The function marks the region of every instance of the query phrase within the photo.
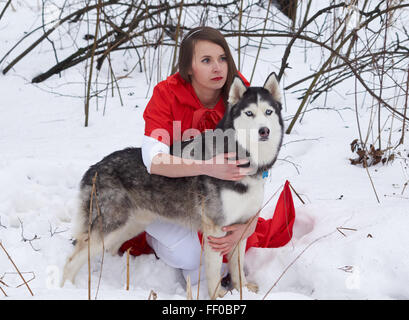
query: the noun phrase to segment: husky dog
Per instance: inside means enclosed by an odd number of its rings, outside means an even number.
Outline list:
[[[125,241],[144,231],[146,226],[158,218],[186,226],[195,231],[199,230],[203,233],[204,245],[204,257],[209,298],[223,297],[226,292],[220,285],[220,272],[223,258],[207,244],[207,236],[221,237],[225,235],[221,227],[237,223],[245,223],[261,209],[263,203],[264,187],[262,176],[275,162],[282,143],[283,131],[283,121],[281,115],[281,96],[276,76],[273,72],[267,79],[263,87],[246,87],[240,77],[235,77],[230,89],[227,108],[224,116],[214,131],[206,131],[195,138],[171,149],[172,155],[181,152],[184,157],[196,159],[212,159],[216,154],[229,152],[236,147],[236,154],[248,157],[253,173],[238,181],[225,181],[204,175],[191,177],[170,178],[148,173],[143,163],[140,148],[129,148],[112,153],[88,169],[82,179],[80,187],[80,205],[74,231],[75,247],[64,268],[62,284],[68,279],[74,282],[76,274],[87,260],[89,240],[91,257],[102,251],[103,246],[114,255]],[[241,262],[239,271],[238,258],[243,262],[246,244],[245,238],[228,256],[230,273],[233,285],[236,289],[240,289],[240,283],[253,291],[257,291],[259,287],[246,281]],[[220,136],[220,132],[224,134],[220,143]],[[90,228],[90,239],[88,239],[88,228]],[[89,219],[91,210],[91,224]]]

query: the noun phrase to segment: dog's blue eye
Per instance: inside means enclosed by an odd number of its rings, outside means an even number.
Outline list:
[[[250,117],[251,116],[253,116],[253,112],[249,111],[246,111],[245,114]]]
[[[270,115],[274,112],[270,109],[267,109],[265,113],[266,115]]]

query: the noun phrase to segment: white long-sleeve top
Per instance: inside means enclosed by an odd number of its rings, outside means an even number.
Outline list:
[[[143,162],[146,167],[148,172],[151,173],[151,169],[152,159],[158,154],[162,153],[169,154],[170,152],[170,147],[164,143],[161,142],[156,139],[149,136],[144,135],[141,148],[142,150],[142,156]]]

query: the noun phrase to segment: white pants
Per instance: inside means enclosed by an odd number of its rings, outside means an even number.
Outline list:
[[[176,268],[181,269],[185,280],[190,276],[191,284],[194,285],[198,283],[199,279],[199,273],[201,249],[200,241],[196,232],[175,224],[161,221],[156,221],[146,227],[146,238],[148,243],[155,252],[157,256],[170,266]],[[204,258],[203,254],[200,275],[201,280],[205,279]],[[222,275],[226,274],[227,267],[223,263]]]

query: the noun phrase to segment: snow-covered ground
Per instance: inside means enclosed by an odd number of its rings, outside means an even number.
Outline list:
[[[353,97],[353,79],[342,86],[344,92],[331,94],[326,103],[327,110],[313,109],[324,105],[323,99],[314,103],[290,135],[286,135],[279,159],[267,178],[266,199],[279,190],[287,178],[304,200],[304,204],[293,194],[296,211],[296,221],[292,241],[282,248],[267,249],[253,248],[248,251],[245,262],[248,278],[259,285],[259,294],[244,291],[244,299],[262,299],[267,291],[280,279],[266,299],[409,299],[409,238],[407,230],[409,223],[409,188],[403,189],[409,178],[409,143],[399,147],[400,154],[392,163],[370,167],[369,172],[379,198],[378,203],[366,170],[350,164],[349,158],[355,157],[349,145],[358,136]],[[50,45],[45,42],[36,51],[24,59],[6,75],[0,74],[0,241],[27,280],[34,294],[30,295],[4,252],[0,250],[0,285],[9,297],[0,292],[0,299],[87,299],[88,272],[85,264],[78,275],[76,286],[69,283],[60,289],[58,285],[65,259],[72,249],[70,227],[76,210],[78,186],[82,175],[89,166],[111,152],[129,146],[140,146],[144,126],[142,114],[149,97],[144,73],[133,72],[130,77],[121,81],[122,107],[118,95],[108,97],[104,115],[104,97],[99,99],[98,108],[92,99],[89,127],[84,127],[83,99],[77,98],[84,93],[83,67],[76,67],[37,86],[31,84],[31,78],[52,65],[55,61]],[[130,258],[130,289],[126,292],[126,256],[118,257],[105,254],[97,299],[147,299],[152,289],[159,299],[186,299],[186,293],[181,273],[151,255]],[[17,2],[15,11],[9,10],[0,22],[0,58],[27,31],[38,23],[36,7],[28,8],[25,2]],[[270,71],[277,71],[280,60],[264,52],[252,84],[261,86]],[[285,81],[289,83],[309,71],[309,64],[304,62],[304,53],[297,54],[293,52]],[[287,119],[294,114],[299,104],[296,94],[286,93],[283,117]],[[101,257],[92,260],[92,295],[94,299],[101,269]],[[265,218],[271,218],[279,191],[262,213]],[[365,107],[360,108],[360,122],[368,123],[369,113]],[[245,76],[250,76],[252,65],[249,61],[242,71]],[[225,299],[239,299],[239,292],[227,293]],[[201,287],[200,298],[207,298],[206,287]],[[277,52],[281,53],[283,47],[276,47]],[[194,298],[198,287],[193,286]]]

